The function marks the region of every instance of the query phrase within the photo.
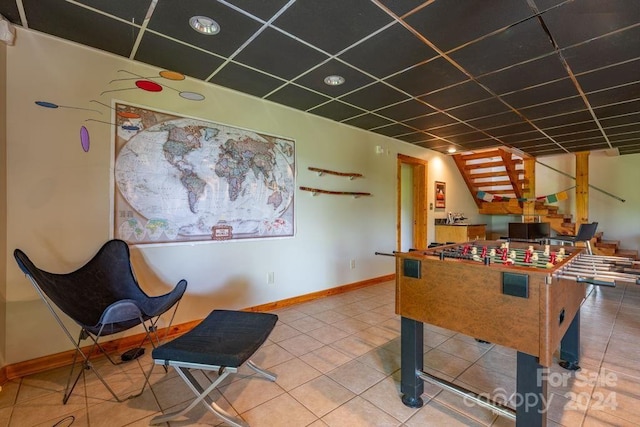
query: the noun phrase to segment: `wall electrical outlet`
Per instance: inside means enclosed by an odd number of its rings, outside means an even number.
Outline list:
[[[274,272],[269,272],[267,275],[267,284],[274,284],[275,281]]]
[[[356,265],[355,259],[351,259],[350,262],[350,267],[351,269],[355,269]]]

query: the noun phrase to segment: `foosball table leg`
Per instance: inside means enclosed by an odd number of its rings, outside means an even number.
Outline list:
[[[561,341],[560,348],[560,360],[559,365],[568,370],[580,370],[579,361],[580,337],[580,313],[579,309]]]
[[[424,381],[417,375],[423,368],[423,340],[424,342],[423,332],[424,326],[422,322],[416,321],[405,317],[401,317],[401,385],[402,401],[407,407],[418,408],[423,406],[423,401],[421,397],[424,391]]]
[[[516,427],[547,427],[547,405],[548,401],[547,386],[548,381],[544,369],[538,362],[538,358],[522,352],[517,352],[517,374],[516,385],[517,389],[515,405],[516,405]]]

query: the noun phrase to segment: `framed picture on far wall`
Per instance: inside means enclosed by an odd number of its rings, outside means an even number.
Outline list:
[[[435,183],[435,209],[445,209],[446,205],[446,183],[437,181]]]

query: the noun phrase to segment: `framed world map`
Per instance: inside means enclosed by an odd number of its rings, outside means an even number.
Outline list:
[[[186,117],[122,103],[115,103],[114,181],[114,237],[134,244],[197,241],[213,241],[289,237],[294,236],[295,144],[294,140],[238,128],[199,119]]]

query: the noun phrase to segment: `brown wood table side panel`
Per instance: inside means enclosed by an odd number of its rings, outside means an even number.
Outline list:
[[[545,286],[545,291],[548,295],[541,297],[540,315],[543,320],[540,325],[541,329],[540,354],[540,364],[544,366],[550,366],[553,362],[553,354],[560,344],[562,339],[574,318],[580,309],[580,306],[586,295],[586,285],[583,283],[578,283],[574,280],[553,278],[550,284]],[[560,316],[563,312],[563,319],[560,323]]]
[[[397,312],[402,316],[438,326],[537,356],[540,348],[540,288],[544,283],[543,275],[532,275],[529,280],[529,298],[523,298],[502,294],[502,268],[498,266],[485,266],[452,259],[442,260],[431,257],[414,257],[422,261],[421,279],[410,278],[403,275],[402,264],[403,255],[398,255],[397,260]]]

